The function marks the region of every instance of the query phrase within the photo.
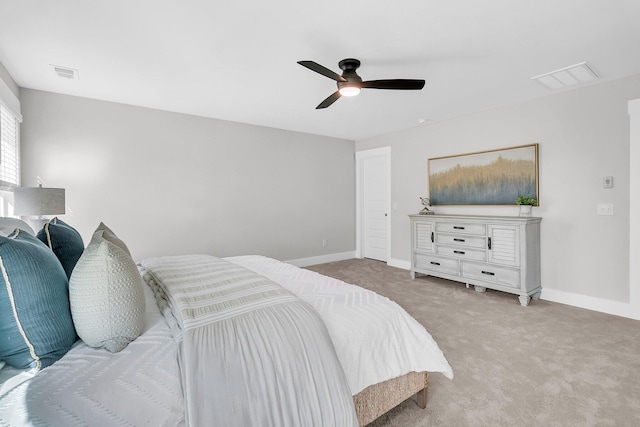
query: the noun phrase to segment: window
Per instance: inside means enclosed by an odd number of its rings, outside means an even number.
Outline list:
[[[18,186],[20,182],[19,135],[19,119],[10,110],[0,103],[0,188],[6,189]]]

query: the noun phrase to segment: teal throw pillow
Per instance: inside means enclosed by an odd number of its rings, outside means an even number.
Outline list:
[[[66,275],[56,256],[38,239],[21,230],[17,231],[7,237],[0,236],[0,324],[0,359],[18,369],[35,368],[40,369],[52,364],[63,356],[71,347],[77,338],[71,316],[68,294],[68,283]]]
[[[38,232],[37,237],[51,249],[58,259],[64,270],[68,280],[74,268],[84,249],[84,244],[80,235],[74,228],[57,218],[53,218]]]

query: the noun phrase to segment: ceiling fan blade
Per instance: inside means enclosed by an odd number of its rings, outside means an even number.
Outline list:
[[[325,76],[336,81],[346,82],[345,78],[323,66],[313,61],[298,61],[297,63],[309,69]]]
[[[333,104],[335,101],[341,97],[340,91],[336,91],[319,104],[316,108],[317,109],[321,109],[326,108]]]
[[[425,84],[425,80],[401,79],[390,79],[388,80],[377,80],[362,82],[361,88],[385,89],[398,90],[419,90],[423,88]]]

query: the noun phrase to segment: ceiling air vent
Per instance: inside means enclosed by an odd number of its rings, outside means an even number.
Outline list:
[[[589,66],[586,62],[583,62],[540,75],[531,78],[531,80],[536,80],[548,88],[553,89],[558,89],[590,82],[597,80],[599,77]]]
[[[55,72],[59,77],[69,79],[75,80],[79,79],[78,72],[78,70],[76,69],[69,68],[55,65],[51,65],[53,68]]]

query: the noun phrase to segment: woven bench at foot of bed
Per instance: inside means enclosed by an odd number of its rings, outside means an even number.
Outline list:
[[[418,405],[422,408],[426,407],[427,396],[428,372],[410,372],[408,374],[376,384],[369,386],[353,397],[358,420],[360,426],[365,426],[415,394],[418,393]]]

